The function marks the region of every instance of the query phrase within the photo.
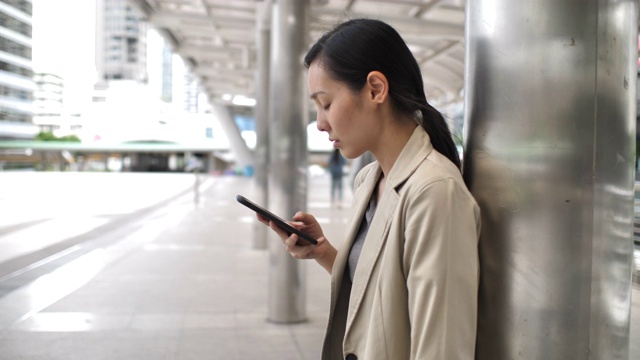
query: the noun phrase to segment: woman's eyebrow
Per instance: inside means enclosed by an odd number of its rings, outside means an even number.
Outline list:
[[[323,91],[318,91],[310,95],[310,98],[315,100],[316,99],[318,95],[326,93]]]

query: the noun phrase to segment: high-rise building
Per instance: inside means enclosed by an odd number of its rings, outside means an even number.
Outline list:
[[[193,113],[199,113],[199,87],[198,80],[189,72],[184,72],[184,98],[183,109],[188,112]]]
[[[162,93],[161,97],[164,102],[172,103],[177,107],[186,112],[193,113],[198,113],[202,112],[202,102],[200,98],[202,91],[200,91],[198,79],[192,74],[183,61],[178,55],[174,54],[170,46],[166,40],[162,39],[162,64],[161,73],[155,75],[161,77],[162,84]]]
[[[173,53],[171,47],[167,43],[163,41],[162,44],[162,53],[161,76],[161,100],[170,104],[173,100]]]
[[[63,96],[64,82],[62,78],[56,74],[46,73],[36,73],[34,77],[36,88],[34,92],[34,115],[33,122],[39,126],[42,131],[53,131],[59,129],[61,125],[61,121],[63,113]]]
[[[33,113],[33,94],[35,87],[33,78],[32,55],[32,2],[28,0],[1,0],[0,5],[0,138],[34,138],[39,129],[32,123]]]
[[[123,90],[123,86],[127,85],[138,92],[141,97],[153,96],[161,103],[169,103],[186,111],[195,113],[199,112],[199,92],[197,79],[190,74],[181,61],[177,61],[169,43],[155,32],[151,26],[143,20],[139,9],[126,0],[96,0],[96,67],[98,78],[93,97],[94,103],[109,102],[111,84],[118,82],[117,88]],[[149,86],[138,86],[145,83]]]
[[[108,83],[114,80],[131,80],[141,83],[147,83],[147,65],[146,52],[147,24],[143,21],[137,9],[131,6],[128,0],[97,0],[96,7],[96,65],[98,76],[98,82]]]

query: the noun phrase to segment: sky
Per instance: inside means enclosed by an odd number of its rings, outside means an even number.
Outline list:
[[[65,81],[65,106],[72,111],[83,107],[85,102],[90,101],[92,88],[96,77],[95,64],[95,0],[33,0],[33,13],[32,18],[33,64],[34,72],[45,72],[54,73],[62,77]]]

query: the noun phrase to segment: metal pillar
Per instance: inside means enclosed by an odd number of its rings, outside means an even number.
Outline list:
[[[308,0],[279,0],[273,7],[271,46],[269,114],[269,172],[268,176],[269,208],[281,217],[290,218],[296,211],[306,209],[307,183],[307,145],[306,126],[308,122],[304,84],[304,71],[302,61],[306,46],[306,33]],[[273,322],[288,323],[304,321],[306,311],[304,262],[296,260],[285,252],[280,241],[271,239],[268,243],[270,256],[269,266],[268,319]]]
[[[465,128],[465,178],[482,209],[482,233],[480,242],[481,272],[476,359],[628,359],[631,282],[636,100],[637,0],[535,0],[524,2],[509,0],[478,1],[468,0],[466,11]]]
[[[268,114],[269,84],[269,71],[271,24],[272,0],[265,0],[257,3],[256,16],[257,21],[256,44],[256,62],[257,66],[256,77],[256,103],[255,110],[256,132],[256,145],[254,153],[255,175],[254,179],[255,201],[261,204],[268,204],[268,182],[267,174],[269,142],[268,125],[269,121]],[[253,249],[266,249],[267,245],[266,241],[268,228],[258,221],[254,221],[253,244]]]

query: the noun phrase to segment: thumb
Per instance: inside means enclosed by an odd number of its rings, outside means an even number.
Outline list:
[[[293,219],[296,221],[304,221],[307,215],[306,213],[302,211],[299,211],[294,214]]]

